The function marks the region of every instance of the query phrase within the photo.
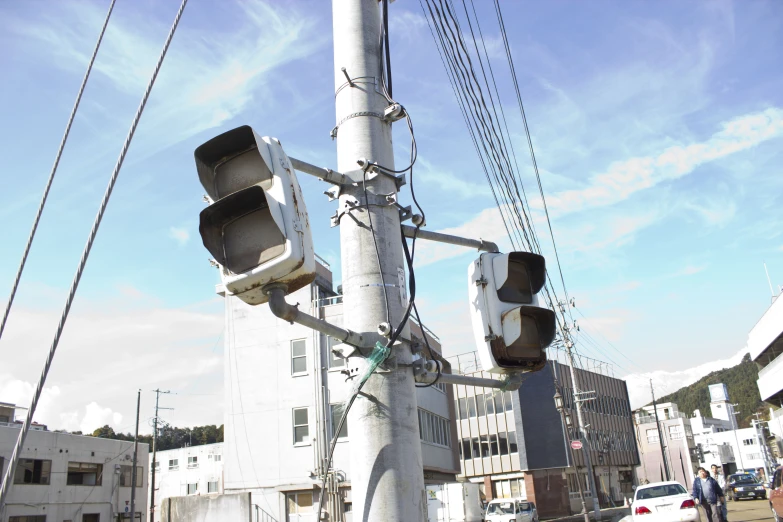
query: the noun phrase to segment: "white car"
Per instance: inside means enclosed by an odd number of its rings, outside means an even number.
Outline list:
[[[485,522],[539,522],[537,511],[533,502],[529,502],[524,499],[509,498],[505,499],[493,499],[487,506],[485,517]]]
[[[689,493],[680,483],[672,481],[653,483],[637,486],[631,508],[632,517],[634,522],[707,522],[706,512],[703,507],[697,504]]]

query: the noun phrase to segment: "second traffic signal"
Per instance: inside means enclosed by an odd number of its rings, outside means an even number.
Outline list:
[[[546,280],[545,260],[541,255],[525,252],[512,252],[507,254],[495,253],[484,253],[468,267],[470,306],[474,333],[483,370],[495,373],[510,373],[524,371],[537,371],[543,368],[547,360],[545,350],[555,338],[556,319],[554,311],[538,306],[537,295],[543,287]]]

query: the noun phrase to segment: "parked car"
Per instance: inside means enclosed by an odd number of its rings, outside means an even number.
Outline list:
[[[775,522],[783,522],[783,467],[779,467],[774,473],[771,481],[769,495],[769,502]]]
[[[766,499],[766,491],[764,486],[758,479],[755,474],[743,472],[730,475],[727,480],[725,495],[729,500],[750,499]]]
[[[666,481],[641,485],[636,488],[631,508],[632,517],[634,522],[647,522],[653,519],[657,522],[707,522],[706,512],[703,507],[697,504],[685,488],[679,483],[675,481]]]
[[[538,514],[534,503],[523,499],[518,499],[511,498],[507,499],[493,499],[487,506],[485,517],[485,522],[539,522]]]

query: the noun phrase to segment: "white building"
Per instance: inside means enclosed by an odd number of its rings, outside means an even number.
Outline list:
[[[6,507],[0,519],[4,522],[107,522],[117,520],[119,515],[130,522],[131,479],[134,444],[129,442],[47,431],[39,425],[29,431],[11,487],[6,498]],[[0,415],[9,419],[0,426],[0,472],[5,473],[20,431],[21,423],[14,421],[14,406],[3,403]],[[138,447],[138,460],[135,499],[136,521],[146,521],[147,488],[146,477],[149,445],[140,443]]]
[[[225,344],[225,393],[224,492],[251,491],[254,504],[277,520],[314,521],[320,489],[319,473],[324,469],[331,436],[342,415],[342,406],[352,385],[345,361],[330,350],[334,342],[322,334],[297,324],[290,324],[274,316],[267,306],[249,306],[237,298],[228,296],[225,300],[226,325]],[[457,450],[452,387],[437,386],[417,389],[418,407],[425,483],[441,483],[453,481],[460,470]],[[299,303],[300,310],[338,325],[342,324],[342,298],[333,292],[331,271],[324,261],[318,260],[316,282],[286,297],[289,303]],[[346,512],[344,520],[351,521],[350,464],[351,433],[346,426],[339,434],[332,465],[339,487],[338,497]],[[428,332],[428,339],[437,356],[440,346],[435,335]],[[412,336],[422,339],[421,329],[411,321]]]
[[[737,460],[733,445],[722,441],[713,436],[715,433],[732,432],[732,421],[701,416],[701,412],[697,408],[690,420],[694,440],[701,450],[700,465],[708,468],[715,464],[722,468],[727,473],[737,469]]]
[[[204,445],[187,447],[157,452],[155,470],[155,512],[160,513],[159,508],[162,499],[170,497],[223,493],[223,443],[216,443]],[[151,486],[152,460],[152,455],[150,452],[149,459],[150,478],[149,483]]]
[[[783,408],[783,299],[778,298],[773,300],[772,304],[750,331],[748,337],[748,347],[751,359],[759,366],[759,376],[757,383],[762,400]]]

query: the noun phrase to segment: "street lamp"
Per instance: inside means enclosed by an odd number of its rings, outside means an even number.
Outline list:
[[[562,419],[565,423],[566,429],[566,439],[568,442],[567,451],[571,454],[571,459],[576,475],[576,480],[582,506],[582,513],[585,518],[585,522],[590,522],[588,512],[586,506],[582,487],[579,475],[579,470],[574,460],[574,456],[573,449],[570,445],[572,422],[570,414],[565,411],[563,400],[563,397],[557,389],[554,398],[555,406]]]
[[[563,409],[563,400],[562,395],[558,392],[560,391],[556,391],[556,393],[554,396],[555,405],[558,412],[562,413]]]

